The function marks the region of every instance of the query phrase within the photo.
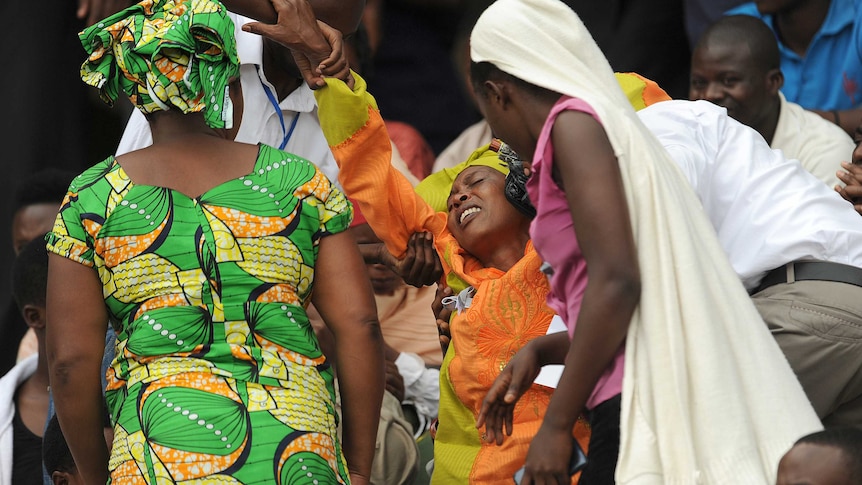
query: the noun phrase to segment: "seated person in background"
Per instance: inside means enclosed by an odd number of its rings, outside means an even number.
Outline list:
[[[772,148],[782,150],[786,158],[799,160],[803,167],[829,186],[834,188],[840,181],[835,174],[853,150],[853,140],[838,126],[786,99],[780,91],[785,79],[780,66],[779,50],[774,35],[762,21],[751,16],[738,15],[724,17],[709,27],[700,39],[693,53],[689,100],[705,99],[727,109],[728,115],[758,131]]]
[[[428,286],[417,287],[406,285],[396,271],[404,274],[415,281],[429,281],[428,274],[411,274],[415,253],[422,252],[420,261],[437,261],[432,244],[423,232],[412,237],[406,256],[399,261],[390,254],[370,228],[355,203],[354,218],[350,231],[356,240],[365,261],[375,298],[384,341],[386,384],[376,442],[376,448],[370,481],[374,485],[395,485],[412,483],[418,473],[426,473],[419,468],[420,460],[416,439],[426,431],[437,416],[439,397],[439,368],[442,358],[433,315],[430,310],[435,288]],[[318,313],[310,306],[309,318],[325,355],[337,373],[333,337]],[[439,261],[436,266],[426,264],[420,269],[425,272],[439,270]]]
[[[862,483],[862,429],[847,427],[838,427],[813,433],[800,438],[781,460],[778,467],[777,485],[857,485]]]
[[[435,288],[431,286],[416,287],[408,285],[388,265],[365,260],[375,297],[380,323],[385,345],[386,360],[394,364],[403,380],[404,395],[401,403],[416,408],[412,412],[418,418],[414,431],[417,436],[427,430],[432,420],[437,417],[439,398],[439,368],[443,360],[434,316],[430,309],[435,297]],[[382,242],[363,218],[358,209],[351,230],[360,247],[379,244],[382,249]],[[421,233],[421,237],[428,237],[426,233]],[[428,248],[433,251],[429,240]]]
[[[73,485],[84,484],[84,480],[79,474],[73,458],[64,437],[58,421],[55,414],[49,421],[44,433],[42,448],[43,463],[54,485]]]
[[[680,167],[697,194],[725,252],[763,319],[789,362],[824,426],[848,425],[862,426],[862,335],[862,221],[849,205],[830,189],[820,184],[795,162],[770,149],[755,132],[727,117],[723,110],[705,102],[669,101],[650,106],[637,114]]]
[[[17,304],[28,326],[35,331],[39,349],[37,355],[32,355],[18,364],[0,380],[0,484],[28,485],[42,483],[41,453],[43,432],[48,415],[49,399],[49,381],[47,359],[45,349],[46,293],[48,257],[43,237],[38,237],[22,248],[13,265],[13,293]]]
[[[16,255],[32,239],[41,236],[52,229],[57,209],[62,201],[69,183],[75,175],[70,171],[55,169],[46,169],[34,173],[16,183],[12,212],[13,216],[11,230],[13,248]],[[19,361],[37,352],[37,344],[34,333],[23,320],[19,309],[10,294],[8,305],[0,323],[0,377],[8,371]]]
[[[47,424],[42,441],[42,459],[51,481],[55,485],[76,485],[85,483],[78,471],[56,416],[54,414]],[[106,444],[110,450],[113,440],[113,430],[106,409],[104,415],[104,431]]]
[[[785,77],[785,84],[782,90],[788,100],[798,103],[806,109],[813,110],[829,121],[838,125],[849,134],[862,122],[862,48],[862,0],[812,0],[774,1],[756,0],[730,10],[727,14],[743,14],[760,18],[774,32],[779,44],[781,67]]]

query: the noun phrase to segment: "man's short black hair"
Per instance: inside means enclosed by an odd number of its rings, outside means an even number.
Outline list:
[[[73,171],[49,168],[31,174],[21,180],[16,184],[13,201],[12,214],[27,206],[45,203],[60,205],[66,194],[70,184],[76,175]]]
[[[774,33],[762,20],[748,15],[734,15],[723,17],[708,27],[695,46],[695,50],[703,46],[712,44],[727,45],[738,45],[742,42],[748,46],[754,63],[763,68],[764,72],[773,69],[780,69],[780,54],[777,41]]]
[[[12,290],[13,296],[20,310],[26,305],[44,306],[46,302],[47,275],[48,259],[45,241],[43,237],[38,237],[23,247],[14,262],[12,268]]]
[[[846,468],[852,483],[862,483],[862,429],[846,426],[848,427],[833,427],[804,436],[797,441],[796,444],[811,444],[825,446],[831,446],[842,450],[845,460]]]
[[[76,470],[76,465],[70,451],[67,443],[61,429],[56,414],[50,420],[44,433],[42,447],[42,453],[43,463],[49,475],[56,471],[71,473]]]

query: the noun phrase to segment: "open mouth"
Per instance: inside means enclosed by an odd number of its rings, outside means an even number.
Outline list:
[[[465,221],[475,214],[482,210],[478,207],[472,207],[463,211],[460,216],[459,221],[459,225],[463,225]]]

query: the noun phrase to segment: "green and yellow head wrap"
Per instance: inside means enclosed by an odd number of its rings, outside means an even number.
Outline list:
[[[145,0],[111,16],[81,32],[79,37],[89,56],[81,68],[81,77],[86,83],[99,89],[102,99],[111,105],[122,90],[135,106],[145,113],[177,108],[184,113],[203,111],[206,123],[213,128],[231,128],[233,108],[228,93],[228,83],[239,75],[239,68],[233,24],[226,9],[218,1],[204,0]]]
[[[498,153],[490,148],[489,143],[475,150],[467,160],[451,168],[445,168],[426,177],[415,188],[416,192],[437,212],[447,212],[446,202],[453,183],[459,174],[469,167],[476,166],[486,166],[496,169],[505,175],[508,174],[508,168],[505,162],[500,159]]]

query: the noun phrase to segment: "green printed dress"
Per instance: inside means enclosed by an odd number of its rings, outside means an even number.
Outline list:
[[[345,197],[313,164],[292,155],[261,144],[253,173],[221,184],[194,199],[168,188],[134,184],[112,157],[82,173],[73,181],[48,240],[49,251],[97,269],[103,286],[104,297],[117,337],[116,356],[108,373],[107,399],[114,423],[115,438],[109,466],[113,483],[324,484],[349,483],[348,473],[336,432],[333,378],[304,310],[311,294],[319,239],[347,229],[353,212]]]

